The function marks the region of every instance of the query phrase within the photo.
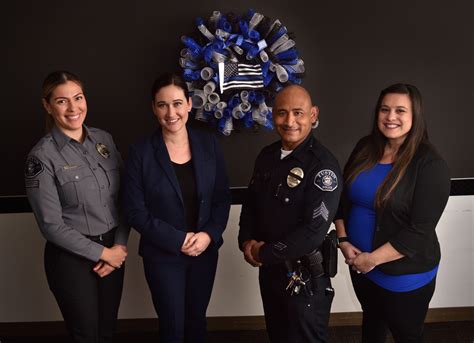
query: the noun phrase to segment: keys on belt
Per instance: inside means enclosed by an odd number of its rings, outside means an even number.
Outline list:
[[[289,291],[291,296],[298,295],[303,290],[307,296],[312,296],[313,294],[309,282],[310,278],[304,279],[302,267],[298,267],[297,270],[288,273],[289,281],[286,290]]]

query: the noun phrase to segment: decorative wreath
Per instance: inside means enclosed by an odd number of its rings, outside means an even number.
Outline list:
[[[272,129],[271,108],[267,105],[272,103],[276,93],[286,84],[300,84],[304,73],[304,61],[300,59],[292,36],[279,19],[273,20],[250,9],[245,15],[238,16],[233,13],[222,14],[215,10],[207,21],[200,18],[196,19],[197,30],[194,34],[180,37],[186,47],[181,50],[179,63],[183,70],[183,75],[192,97],[195,119],[207,122],[217,127],[219,131],[225,135],[230,135],[234,127],[234,120],[242,122],[245,127],[256,127],[261,126]]]

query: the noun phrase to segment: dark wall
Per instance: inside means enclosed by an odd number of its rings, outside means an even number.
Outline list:
[[[3,5],[1,18],[6,27],[0,36],[3,47],[2,105],[0,149],[3,160],[0,175],[0,195],[23,194],[23,162],[28,151],[43,134],[44,112],[41,107],[40,89],[43,78],[52,70],[65,69],[75,72],[85,81],[89,109],[86,124],[111,131],[125,157],[129,144],[150,133],[155,126],[150,107],[149,87],[158,72],[176,68],[181,35],[192,33],[195,16],[208,17],[213,10],[243,14],[249,7],[272,18],[279,18],[296,36],[297,47],[305,63],[307,74],[303,84],[312,92],[314,102],[320,107],[320,126],[315,132],[316,136],[331,149],[343,165],[356,141],[369,130],[374,103],[381,89],[394,82],[408,82],[418,86],[424,97],[430,137],[449,163],[453,177],[474,177],[473,111],[474,105],[473,6],[471,1],[450,1],[444,6],[435,5],[432,1],[291,1],[286,0],[230,1],[119,1],[18,1]],[[232,186],[246,186],[256,154],[263,146],[276,139],[275,132],[243,130],[219,139],[226,156]]]

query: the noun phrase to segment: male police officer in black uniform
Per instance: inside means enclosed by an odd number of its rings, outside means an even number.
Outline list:
[[[252,265],[260,267],[259,279],[267,329],[271,342],[297,343],[302,342],[325,342],[328,338],[328,324],[330,309],[334,293],[329,277],[322,272],[321,256],[318,252],[337,209],[342,186],[340,169],[337,160],[328,150],[315,139],[311,132],[312,127],[316,127],[318,122],[318,108],[313,105],[309,94],[302,86],[290,85],[277,94],[273,111],[274,124],[282,140],[264,148],[257,158],[252,179],[249,186],[247,198],[243,205],[240,221],[239,246],[244,253],[245,260]]]

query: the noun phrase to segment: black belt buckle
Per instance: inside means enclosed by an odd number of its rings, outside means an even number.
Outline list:
[[[110,237],[113,237],[115,234],[116,228],[114,228],[102,234],[91,236],[93,235],[85,235],[85,236],[93,241],[100,242],[102,242]]]
[[[99,235],[86,235],[86,237],[95,242],[102,242],[104,239],[104,237],[102,237],[106,234],[101,234]]]

